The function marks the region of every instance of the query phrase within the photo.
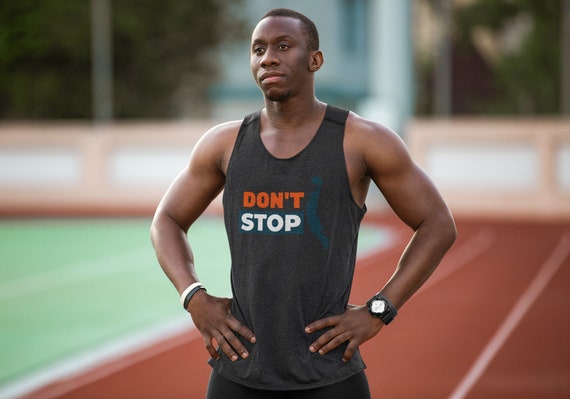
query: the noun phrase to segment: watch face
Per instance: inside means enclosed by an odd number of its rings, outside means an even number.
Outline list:
[[[384,312],[386,308],[386,305],[384,301],[382,300],[373,300],[371,304],[371,310],[374,314],[375,313],[379,314]]]

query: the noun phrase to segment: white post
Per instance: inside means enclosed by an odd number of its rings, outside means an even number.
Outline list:
[[[110,0],[91,0],[91,46],[92,68],[92,100],[93,118],[96,123],[102,123],[110,121],[113,117],[113,92],[112,87],[113,83],[112,60],[111,19],[111,13]]]
[[[561,16],[562,19],[561,46],[561,113],[566,116],[570,116],[570,0],[563,0]]]
[[[358,106],[358,111],[362,116],[379,122],[395,130],[401,134],[407,120],[413,114],[414,94],[413,53],[411,41],[411,0],[371,0],[371,6],[370,29],[370,95]]]

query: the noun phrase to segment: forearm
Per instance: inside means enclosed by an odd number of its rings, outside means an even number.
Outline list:
[[[446,212],[440,216],[424,222],[416,229],[401,257],[395,272],[382,290],[383,294],[399,309],[423,284],[431,275],[455,240],[456,236],[455,226],[451,216]]]
[[[199,280],[194,267],[194,259],[192,251],[187,238],[187,232],[173,219],[163,214],[154,217],[151,228],[151,239],[159,264],[169,279],[180,293],[181,293],[191,284]]]

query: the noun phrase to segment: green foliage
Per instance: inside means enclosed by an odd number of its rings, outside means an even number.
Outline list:
[[[493,66],[493,80],[501,95],[479,106],[480,111],[486,113],[559,113],[560,85],[560,71],[561,20],[560,16],[561,4],[560,0],[537,1],[533,0],[481,0],[462,10],[458,17],[457,23],[459,46],[465,46],[467,41],[471,40],[473,30],[477,27],[487,27],[498,35],[502,29],[516,18],[523,16],[527,17],[531,25],[530,31],[523,39],[519,47],[514,52],[502,54],[497,64]]]
[[[245,35],[242,25],[227,14],[222,1],[205,1],[201,0],[160,2],[153,0],[114,0],[114,16],[115,76],[116,82],[115,91],[116,110],[122,117],[147,117],[176,116],[182,113],[194,115],[204,114],[207,108],[205,93],[208,85],[216,78],[218,72],[212,57],[213,53],[224,39]],[[180,104],[186,109],[181,111]]]
[[[89,57],[89,3],[84,1],[66,0],[38,2],[33,0],[10,0],[1,2],[0,9],[0,117],[33,118],[46,116],[63,117],[88,117],[90,108],[89,79],[90,62]]]
[[[170,0],[165,2],[152,0],[112,0],[114,99],[114,114],[118,118],[171,117],[182,115],[199,115],[207,111],[206,86],[216,78],[217,69],[212,57],[213,51],[226,39],[245,35],[241,22],[229,14],[228,6],[223,1],[209,0]],[[91,114],[91,80],[90,1],[65,0],[51,1],[19,0],[3,0],[0,4],[0,118],[89,118]]]

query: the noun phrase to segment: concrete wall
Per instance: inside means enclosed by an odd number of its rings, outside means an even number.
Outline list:
[[[465,215],[503,217],[570,218],[570,120],[556,119],[453,119],[449,120],[416,120],[409,126],[407,139],[413,156],[434,180],[455,213]]]
[[[68,123],[64,124],[0,124],[0,215],[50,214],[151,214],[171,182],[187,163],[194,144],[202,134],[215,124],[210,121],[191,122],[123,123],[105,127],[95,128],[87,124]]]
[[[0,124],[0,215],[76,215],[87,214],[150,215],[173,179],[187,163],[194,144],[205,131],[215,125],[214,121],[122,123],[100,128],[81,123],[17,124]],[[453,119],[449,120],[415,120],[409,125],[405,136],[413,156],[434,180],[456,215],[503,217],[570,218],[570,120],[533,120]],[[382,209],[384,202],[370,199],[369,206],[372,210]],[[211,211],[219,211],[219,199],[211,207]]]

